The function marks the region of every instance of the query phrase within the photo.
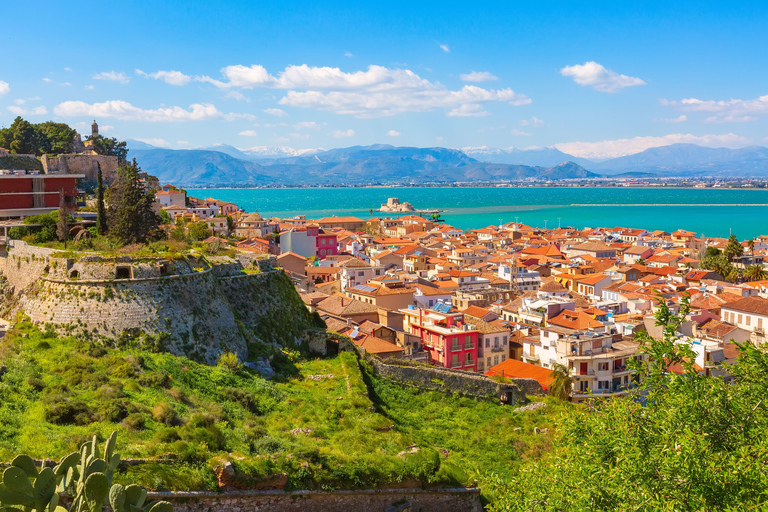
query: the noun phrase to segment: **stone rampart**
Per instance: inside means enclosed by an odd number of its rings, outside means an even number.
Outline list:
[[[42,165],[45,173],[78,174],[85,174],[85,181],[96,182],[97,170],[97,164],[100,164],[104,180],[109,183],[117,176],[118,164],[118,158],[114,156],[75,154],[65,154],[54,157],[50,157],[44,154],[41,158]]]
[[[243,360],[247,358],[248,342],[260,340],[294,346],[305,343],[305,331],[312,326],[309,313],[282,269],[244,274],[240,262],[231,258],[212,258],[213,266],[197,255],[171,259],[156,257],[105,256],[86,254],[73,258],[64,252],[32,246],[20,241],[12,241],[5,254],[0,255],[0,315],[10,318],[20,311],[39,324],[49,324],[61,332],[84,336],[115,339],[129,337],[153,344],[172,353],[212,364],[223,350],[234,352]],[[264,258],[264,269],[272,269],[272,259]]]
[[[403,385],[429,391],[452,392],[479,399],[498,400],[503,392],[507,393],[508,403],[515,403],[525,401],[525,395],[543,396],[544,392],[539,383],[532,379],[511,379],[511,384],[505,383],[501,384],[483,375],[413,364],[408,362],[389,364],[384,362],[377,357],[365,354],[364,359],[371,363],[375,373],[383,377]]]
[[[338,491],[331,492],[317,491],[252,491],[230,492],[223,494],[204,492],[148,492],[148,500],[166,500],[173,504],[175,512],[216,512],[220,511],[233,512],[323,512],[332,511],[336,512],[399,511],[410,503],[410,511],[431,512],[459,511],[466,512],[482,512],[483,508],[481,502],[479,489],[461,488],[448,489],[385,489]]]

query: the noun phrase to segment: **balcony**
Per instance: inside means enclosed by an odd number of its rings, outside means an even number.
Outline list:
[[[503,347],[495,346],[491,348],[492,353],[493,352],[501,352],[505,350],[505,347]]]

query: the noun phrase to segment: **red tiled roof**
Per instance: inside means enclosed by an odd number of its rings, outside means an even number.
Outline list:
[[[508,359],[490,368],[485,374],[488,376],[498,375],[509,378],[528,378],[536,380],[542,387],[546,391],[553,380],[551,376],[551,370],[535,365],[512,359]]]

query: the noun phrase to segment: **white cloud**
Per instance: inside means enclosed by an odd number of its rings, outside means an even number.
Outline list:
[[[441,50],[442,50],[446,53],[450,53],[451,49],[450,48],[447,44],[440,44],[439,46]]]
[[[311,138],[310,134],[293,132],[288,134],[291,138],[299,140],[308,140]]]
[[[632,138],[594,142],[572,142],[555,144],[554,147],[563,152],[579,157],[600,159],[618,157],[637,153],[653,147],[658,147],[678,143],[689,143],[712,147],[723,147],[736,148],[748,145],[753,141],[745,137],[730,133],[726,134],[712,134],[700,136],[689,134],[671,134],[659,137],[651,136],[640,136]]]
[[[482,106],[478,104],[466,103],[468,104],[463,104],[458,107],[452,109],[447,115],[451,117],[485,117],[491,114],[484,110]]]
[[[191,145],[192,144],[188,141],[182,140],[178,140],[176,144],[180,147],[190,147]]]
[[[222,89],[238,88],[247,89],[261,88],[284,89],[288,92],[277,102],[282,105],[323,110],[365,118],[388,116],[406,112],[423,112],[441,109],[449,110],[453,116],[476,115],[487,115],[478,105],[485,102],[504,101],[516,106],[531,103],[530,99],[509,89],[490,90],[468,85],[457,91],[450,90],[438,82],[431,82],[406,69],[394,69],[372,65],[366,70],[347,73],[332,67],[289,66],[275,76],[269,74],[263,66],[257,65],[248,66],[236,65],[223,68],[222,73],[226,81],[217,80],[206,76],[195,78],[200,81],[208,82]]]
[[[237,134],[241,136],[252,137],[256,137],[259,135],[253,130],[245,130],[240,132]]]
[[[757,116],[768,114],[768,94],[751,100],[734,99],[717,101],[713,100],[702,100],[694,98],[687,98],[679,101],[661,100],[661,104],[686,112],[713,114],[703,122],[710,123],[726,123],[749,122],[757,120]]]
[[[284,117],[288,116],[287,112],[281,109],[273,108],[267,108],[269,109],[264,109],[263,112],[269,115],[276,117]]]
[[[95,89],[95,86],[92,84],[90,84],[83,87],[87,90],[91,90]]]
[[[46,78],[41,79],[46,83],[50,83],[52,81],[51,79],[46,77]]]
[[[331,133],[332,136],[336,138],[349,138],[354,136],[355,135],[355,131],[351,129],[344,131],[340,130],[336,130]]]
[[[123,84],[127,84],[130,80],[128,76],[121,72],[110,71],[108,72],[103,72],[96,74],[92,75],[91,78],[97,80],[102,80],[118,82]]]
[[[354,56],[351,52],[347,51],[344,54],[344,56],[348,58],[352,58]]]
[[[531,134],[527,132],[522,131],[518,129],[514,129],[510,132],[512,136],[530,136]]]
[[[14,100],[14,104],[19,105],[23,105],[27,102],[25,101],[27,100],[19,98]]]
[[[30,108],[25,108],[18,106],[10,106],[6,108],[12,113],[19,116],[26,115],[46,115],[48,112],[46,106],[41,106]]]
[[[135,72],[139,75],[148,78],[152,78],[157,80],[161,80],[170,85],[183,86],[188,84],[192,80],[191,76],[186,75],[179,71],[157,71],[153,73],[146,73],[136,68]]]
[[[687,116],[685,115],[680,115],[679,117],[675,118],[654,118],[653,120],[671,124],[687,122],[688,120]]]
[[[621,75],[593,61],[589,61],[582,65],[566,66],[560,70],[561,75],[572,78],[577,84],[584,86],[589,86],[601,92],[615,93],[626,87],[644,85],[645,83],[642,79],[625,75]]]
[[[233,90],[229,90],[224,96],[225,98],[229,98],[234,99],[240,101],[244,101],[250,104],[251,100],[251,99],[242,94],[240,91]]]
[[[395,130],[389,130],[387,133],[388,136],[393,137],[397,137],[401,135],[401,133]]]
[[[217,120],[250,119],[254,118],[251,114],[222,113],[213,104],[196,104],[190,105],[189,110],[176,106],[153,109],[142,109],[122,100],[112,100],[101,103],[90,104],[80,101],[65,101],[54,108],[55,115],[63,117],[72,117],[83,116],[99,118],[114,118],[127,121],[158,122],[179,122]]]
[[[469,82],[482,82],[487,81],[498,80],[498,77],[489,72],[478,72],[473,70],[471,73],[465,74],[460,74],[459,76],[462,81]]]
[[[544,125],[545,123],[544,121],[534,116],[529,120],[525,119],[520,121],[520,125],[523,126],[540,127]]]
[[[0,96],[10,93],[10,86],[7,82],[3,81],[0,81]]]
[[[165,140],[161,138],[136,138],[135,140],[148,144],[159,147],[170,147],[170,144]]]

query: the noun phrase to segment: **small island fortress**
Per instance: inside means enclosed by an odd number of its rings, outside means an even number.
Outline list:
[[[402,204],[398,198],[388,198],[387,203],[381,205],[379,211],[387,213],[438,213],[444,210],[431,209],[419,210],[415,209],[411,203],[407,202],[402,202]]]

